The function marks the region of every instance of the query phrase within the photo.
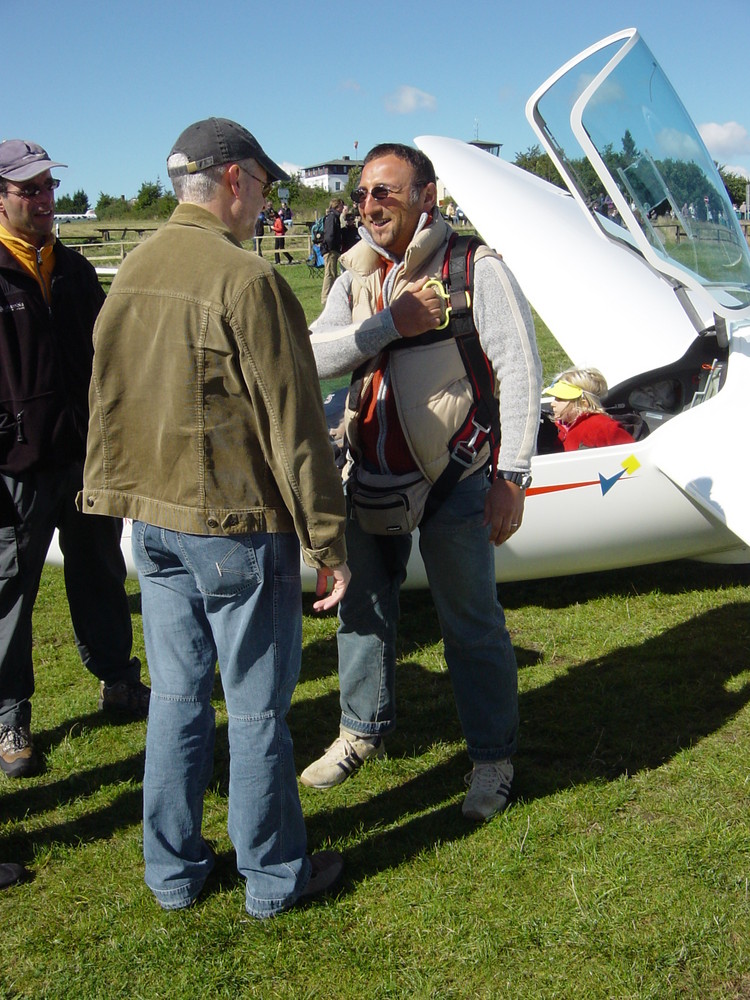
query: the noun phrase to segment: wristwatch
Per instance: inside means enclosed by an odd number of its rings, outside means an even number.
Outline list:
[[[518,486],[523,490],[526,490],[530,485],[532,481],[532,475],[528,472],[517,472],[501,470],[498,470],[497,475],[500,478],[512,482]]]

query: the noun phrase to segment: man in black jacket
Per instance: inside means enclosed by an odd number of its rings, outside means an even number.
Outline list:
[[[321,304],[325,305],[330,289],[338,276],[338,262],[341,254],[342,244],[340,217],[346,205],[339,197],[331,200],[324,219],[323,239],[321,245],[325,265],[321,295]]]
[[[100,679],[99,709],[124,710],[140,718],[148,714],[149,690],[139,681],[140,661],[131,657],[132,629],[124,583],[126,572],[120,546],[121,522],[111,518],[87,518],[75,510],[75,495],[81,487],[88,414],[88,392],[93,354],[92,329],[104,297],[93,267],[79,254],[54,239],[54,192],[59,184],[49,171],[65,164],[53,163],[41,146],[21,139],[0,142],[0,770],[10,777],[27,777],[40,769],[30,730],[33,684],[31,616],[47,551],[56,527],[64,560],[66,592],[79,653],[85,666]]]

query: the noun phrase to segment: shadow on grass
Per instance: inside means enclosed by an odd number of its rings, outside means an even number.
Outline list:
[[[577,784],[614,779],[623,774],[660,767],[680,751],[718,730],[750,701],[750,681],[733,690],[732,679],[748,670],[750,642],[750,602],[713,609],[658,636],[567,669],[545,686],[520,695],[521,732],[520,749],[515,761],[514,797],[527,800],[547,796]],[[372,827],[361,848],[364,869],[397,863],[427,847],[435,839],[452,839],[468,832],[457,805],[446,802],[462,789],[462,777],[469,764],[464,752],[442,764],[361,804],[336,807],[309,820],[311,832],[325,830],[326,836],[343,837]],[[388,740],[389,757],[421,755],[437,740],[450,743],[462,741],[449,677],[409,661],[397,669],[399,728]],[[290,718],[300,770],[335,736],[339,713],[337,691],[294,704]],[[377,829],[395,823],[402,814],[407,819],[390,832]],[[428,815],[408,819],[411,813],[428,810]],[[367,769],[353,780],[367,781]],[[721,656],[716,655],[717,637],[721,637]],[[688,650],[678,658],[674,650]]]
[[[543,797],[572,786],[657,767],[720,728],[750,701],[750,683],[730,683],[747,670],[750,641],[750,603],[743,602],[711,610],[647,640],[569,668],[547,684],[520,695],[521,745],[516,760],[515,798],[526,800]],[[353,839],[357,843],[347,850],[349,868],[357,877],[401,864],[437,842],[467,837],[475,828],[462,818],[457,800],[469,761],[463,750],[363,802],[344,803],[338,790],[330,795],[331,806],[307,817],[311,847],[330,839]],[[425,670],[415,658],[398,667],[399,728],[388,740],[389,758],[417,759],[438,741],[444,744],[462,743],[448,672]],[[21,784],[2,800],[3,817],[9,819],[55,810],[111,784],[141,782],[144,755],[137,753],[109,765],[97,766],[52,784]],[[74,843],[108,837],[141,821],[141,788],[128,787],[111,803],[74,820],[51,824],[38,831],[8,838],[2,848],[16,848],[13,857],[32,858],[34,845],[57,841]],[[319,754],[336,733],[339,714],[337,690],[295,701],[290,714],[298,771]],[[435,617],[427,613],[404,621],[402,651],[435,640]],[[227,794],[228,756],[226,724],[218,725],[213,790]],[[235,879],[233,857],[228,853],[220,857],[219,884]],[[335,672],[335,645],[325,638],[319,663]],[[364,790],[377,762],[353,779]],[[87,716],[80,721],[91,724],[99,717]]]
[[[499,584],[499,597],[505,609],[516,609],[535,604],[550,609],[560,609],[605,597],[627,596],[652,592],[670,594],[735,586],[747,586],[750,582],[750,565],[728,565],[704,563],[690,560],[681,560],[664,563],[555,578]]]

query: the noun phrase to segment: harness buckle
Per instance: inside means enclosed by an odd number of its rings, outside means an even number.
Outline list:
[[[471,418],[474,431],[471,437],[468,441],[458,441],[451,453],[451,458],[463,466],[469,468],[476,462],[478,451],[476,444],[480,434],[489,435],[491,427],[485,427],[478,423],[475,418]]]

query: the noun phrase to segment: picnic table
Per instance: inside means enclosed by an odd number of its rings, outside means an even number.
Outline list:
[[[107,242],[113,239],[124,241],[127,232],[132,232],[137,234],[139,238],[143,238],[144,234],[153,232],[157,230],[159,226],[149,225],[142,226],[131,226],[97,227],[97,231],[101,234],[101,242]],[[120,236],[111,236],[121,232]]]

